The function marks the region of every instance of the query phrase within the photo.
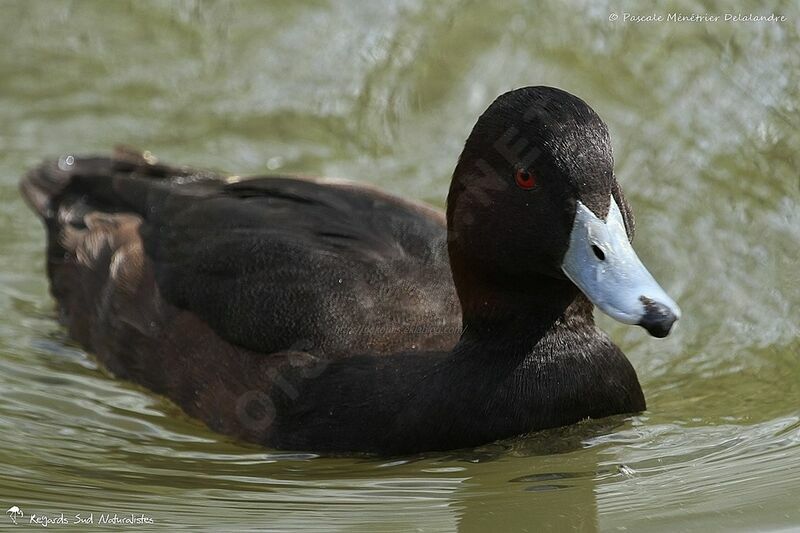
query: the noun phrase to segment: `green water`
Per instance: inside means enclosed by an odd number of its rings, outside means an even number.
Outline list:
[[[610,13],[649,13],[615,2],[409,2],[0,2],[0,399],[0,505],[42,515],[146,514],[155,524],[132,529],[394,531],[613,530],[645,531],[771,530],[800,528],[800,251],[800,8],[789,2],[739,8],[745,13],[786,15],[783,23],[609,23]],[[264,450],[211,433],[163,399],[105,374],[88,354],[71,344],[55,321],[43,266],[44,231],[17,195],[17,177],[45,156],[108,151],[117,142],[148,148],[166,162],[206,166],[236,173],[296,172],[353,178],[441,206],[455,160],[472,123],[496,94],[529,83],[555,85],[582,96],[605,118],[611,128],[618,176],[637,214],[636,250],[684,311],[679,327],[667,340],[650,339],[643,330],[599,319],[637,367],[650,408],[641,415],[497,443],[471,451],[388,460],[329,458]],[[658,8],[656,12],[725,13],[725,3],[685,1]],[[0,515],[0,528],[14,528],[8,516]]]

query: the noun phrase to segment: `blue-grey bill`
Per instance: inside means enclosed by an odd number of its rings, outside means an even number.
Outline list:
[[[680,318],[680,309],[659,285],[641,262],[629,242],[620,210],[612,196],[609,210],[605,220],[599,218],[578,200],[569,246],[562,263],[562,269],[569,279],[602,311],[622,323],[641,325],[652,335],[662,338],[668,334],[674,322]]]

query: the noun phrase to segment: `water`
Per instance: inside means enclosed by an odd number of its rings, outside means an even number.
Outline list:
[[[536,4],[523,0],[504,2],[407,2],[331,3],[0,2],[0,395],[0,504],[40,515],[94,515],[94,531],[101,513],[144,514],[155,522],[135,529],[407,530],[446,531],[523,530],[775,530],[800,528],[800,337],[798,333],[800,222],[800,9],[788,1],[772,9],[788,18],[785,23],[611,23],[610,13],[637,12],[635,4],[585,2]],[[44,230],[18,197],[16,182],[23,171],[44,157],[69,152],[107,152],[117,142],[149,149],[168,162],[206,166],[237,173],[296,172],[353,178],[441,206],[455,159],[474,120],[497,93],[526,84],[558,85],[587,99],[611,126],[618,177],[637,213],[637,250],[685,314],[673,336],[659,342],[640,329],[600,320],[636,366],[650,405],[646,413],[488,445],[475,450],[398,459],[328,458],[263,450],[211,433],[163,399],[129,383],[112,379],[56,325],[43,269]],[[675,2],[661,12],[725,13],[723,3]],[[754,3],[740,11],[769,14]],[[13,527],[8,516],[0,516],[0,527]]]

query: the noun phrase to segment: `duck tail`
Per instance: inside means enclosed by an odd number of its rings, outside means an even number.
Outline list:
[[[63,215],[59,210],[66,199],[79,199],[92,204],[93,209],[116,211],[124,209],[125,205],[120,205],[122,198],[114,190],[116,178],[138,177],[159,179],[184,176],[188,172],[184,169],[176,169],[159,164],[148,152],[143,152],[126,147],[117,147],[111,157],[82,157],[70,155],[63,155],[56,160],[48,160],[26,173],[20,181],[20,191],[27,204],[47,223]],[[71,222],[68,220],[60,220],[61,224]]]

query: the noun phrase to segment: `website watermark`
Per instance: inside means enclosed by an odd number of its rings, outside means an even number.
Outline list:
[[[749,13],[728,13],[730,12],[712,14],[708,13],[682,12],[656,13],[636,13],[624,12],[613,12],[608,15],[609,22],[615,22],[639,24],[668,23],[727,23],[731,24],[748,23],[781,23],[789,21],[786,16],[774,13],[761,14]]]
[[[29,526],[47,528],[53,527],[74,526],[85,528],[96,526],[111,527],[119,527],[123,529],[155,524],[155,520],[149,515],[142,513],[127,512],[123,513],[117,512],[80,512],[76,513],[60,512],[54,513],[26,512],[17,505],[13,505],[5,512],[12,524],[20,526]]]

